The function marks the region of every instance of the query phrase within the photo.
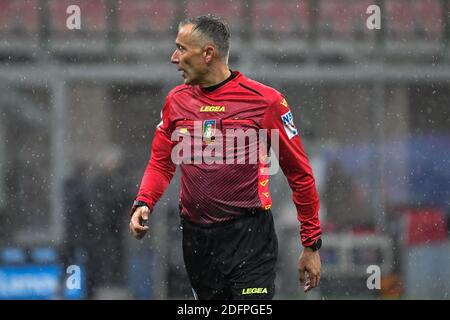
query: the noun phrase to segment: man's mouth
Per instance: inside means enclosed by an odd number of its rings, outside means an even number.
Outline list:
[[[186,72],[182,69],[178,68],[178,71],[180,71],[182,75],[183,78],[187,77],[186,76]]]

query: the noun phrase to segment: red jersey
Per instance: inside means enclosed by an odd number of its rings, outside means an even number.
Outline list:
[[[199,86],[181,85],[170,91],[162,111],[162,121],[158,126],[153,140],[151,157],[144,173],[136,200],[145,202],[152,212],[155,205],[167,188],[176,170],[174,154],[180,153],[181,184],[180,199],[181,215],[187,220],[195,223],[206,224],[226,221],[243,214],[250,209],[269,209],[272,205],[269,190],[269,173],[262,169],[268,165],[260,161],[255,162],[249,161],[253,155],[251,141],[243,147],[228,144],[230,133],[234,130],[246,133],[253,131],[261,135],[261,129],[267,129],[268,145],[273,144],[270,138],[274,129],[278,130],[278,160],[292,190],[298,218],[301,224],[300,233],[302,244],[309,247],[321,234],[318,216],[319,202],[312,171],[301,141],[292,119],[292,114],[284,97],[276,90],[246,77],[237,71],[233,71],[233,78],[213,90],[204,89]],[[202,160],[202,155],[206,152],[221,161],[209,162]],[[181,140],[194,142],[188,148],[178,153]],[[236,161],[238,154],[244,155],[245,162]],[[229,160],[235,161],[231,164],[224,159],[229,156],[230,151],[234,152]],[[224,146],[222,152],[213,146]]]

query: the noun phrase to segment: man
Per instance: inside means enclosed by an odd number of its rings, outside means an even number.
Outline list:
[[[273,224],[267,174],[262,163],[198,163],[199,152],[195,141],[201,141],[200,158],[205,151],[213,145],[218,145],[220,129],[226,140],[229,130],[240,129],[242,133],[266,128],[268,132],[279,131],[279,162],[293,192],[293,198],[301,224],[300,233],[304,248],[298,260],[299,278],[306,292],[319,285],[321,264],[319,254],[321,232],[318,217],[319,204],[312,171],[293,121],[287,102],[279,92],[246,77],[237,71],[231,71],[228,66],[229,44],[230,33],[228,27],[217,17],[208,15],[189,19],[180,23],[174,52],[171,59],[184,79],[184,84],[176,87],[169,93],[162,111],[162,120],[157,128],[153,142],[151,158],[144,173],[138,194],[133,204],[130,230],[137,239],[142,238],[149,228],[146,224],[148,217],[168,186],[176,169],[173,151],[180,136],[194,134],[194,150],[183,149],[181,172],[180,212],[183,230],[183,251],[186,268],[194,292],[199,299],[272,299],[274,294],[275,268],[278,246]],[[247,161],[250,156],[250,146],[239,149],[232,146],[231,151],[243,153]],[[199,123],[202,129],[196,131]]]

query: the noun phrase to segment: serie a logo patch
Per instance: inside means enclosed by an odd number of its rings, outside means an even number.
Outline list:
[[[289,139],[291,139],[298,134],[297,128],[295,126],[293,119],[292,113],[293,112],[289,111],[288,112],[282,115],[281,117],[286,134],[287,134]]]

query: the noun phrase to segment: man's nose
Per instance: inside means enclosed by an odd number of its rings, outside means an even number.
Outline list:
[[[175,64],[179,63],[179,60],[177,52],[179,51],[175,50],[172,55],[171,58],[171,62]]]

